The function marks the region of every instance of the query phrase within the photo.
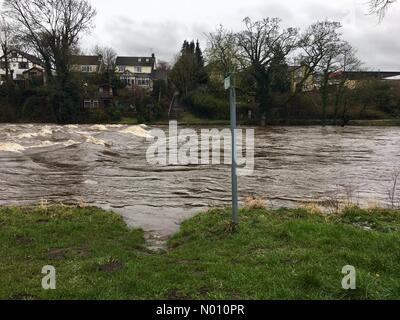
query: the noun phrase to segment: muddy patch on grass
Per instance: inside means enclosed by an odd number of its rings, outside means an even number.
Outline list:
[[[198,292],[201,297],[206,298],[207,298],[212,290],[210,288],[206,287],[203,287],[199,289]]]
[[[90,249],[86,248],[74,248],[76,249],[72,249],[72,253],[77,256],[81,258],[89,258],[91,256],[91,252]]]
[[[65,260],[67,257],[68,249],[62,249],[52,248],[54,249],[49,249],[47,253],[47,258],[53,260]]]
[[[167,299],[172,301],[175,300],[192,300],[192,298],[188,296],[181,291],[177,289],[172,289],[168,291],[167,295]]]
[[[39,219],[41,220],[37,220],[36,223],[39,225],[44,225],[48,224],[50,220],[46,219]]]
[[[90,249],[86,248],[51,248],[53,249],[49,249],[46,255],[47,258],[53,260],[64,260],[70,257],[70,258],[75,257],[81,258],[83,259],[91,257],[91,253]]]
[[[124,266],[123,263],[117,260],[111,260],[107,262],[99,265],[98,264],[98,269],[103,272],[110,273],[117,272],[122,270]]]
[[[30,237],[20,235],[16,235],[18,236],[15,236],[15,240],[17,244],[26,246],[28,245],[32,245],[35,241],[35,239]]]

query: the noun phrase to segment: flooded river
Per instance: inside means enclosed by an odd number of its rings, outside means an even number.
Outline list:
[[[0,128],[0,205],[14,205],[35,204],[43,200],[73,204],[83,201],[87,204],[109,209],[122,214],[129,225],[142,228],[163,238],[178,230],[180,222],[204,208],[230,206],[230,168],[225,165],[174,166],[156,167],[148,165],[146,159],[148,128],[144,126],[101,126],[12,125],[2,124]],[[253,175],[239,178],[239,188],[241,201],[249,196],[261,197],[269,200],[273,206],[297,206],[299,202],[323,199],[331,194],[350,186],[360,205],[372,200],[385,204],[388,200],[387,191],[390,187],[392,171],[400,165],[400,128],[359,127],[337,128],[305,127],[256,128],[255,170]]]

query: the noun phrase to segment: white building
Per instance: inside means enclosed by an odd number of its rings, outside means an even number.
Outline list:
[[[4,82],[6,78],[6,60],[8,59],[9,70],[9,77],[16,81],[22,81],[30,79],[31,75],[43,77],[44,69],[42,63],[40,59],[34,56],[16,49],[12,49],[9,53],[7,59],[4,55],[0,57],[0,83]]]
[[[384,80],[399,81],[400,81],[400,75],[396,75],[398,76],[395,76],[384,78]]]
[[[126,85],[129,88],[140,87],[151,90],[153,87],[153,73],[155,69],[156,65],[156,59],[154,54],[150,57],[117,57],[116,62],[116,71],[120,78]]]

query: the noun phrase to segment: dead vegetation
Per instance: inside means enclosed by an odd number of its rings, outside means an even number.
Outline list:
[[[389,189],[388,190],[388,194],[389,204],[391,209],[395,209],[400,208],[400,196],[398,190],[398,186],[400,182],[400,168],[395,168],[397,169],[394,169],[391,175],[391,185]]]
[[[267,209],[268,207],[267,201],[264,199],[252,196],[248,197],[247,197],[244,202],[244,208],[248,210]]]

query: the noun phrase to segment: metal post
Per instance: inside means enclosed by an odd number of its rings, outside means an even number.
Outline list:
[[[236,101],[235,76],[233,72],[230,76],[230,113],[231,123],[232,145],[232,217],[232,221],[236,226],[238,223],[238,196],[237,175],[237,147],[236,124],[237,121],[236,116]]]

